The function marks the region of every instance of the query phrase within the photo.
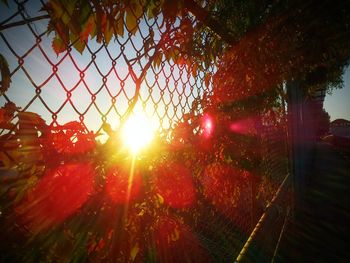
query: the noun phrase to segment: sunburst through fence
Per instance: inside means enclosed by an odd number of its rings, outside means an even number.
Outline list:
[[[213,76],[217,69],[214,62],[203,61],[191,63],[172,37],[178,29],[197,22],[194,16],[177,16],[170,24],[160,12],[150,15],[132,6],[133,0],[124,8],[131,11],[115,20],[118,26],[104,32],[99,39],[87,33],[83,42],[79,39],[70,39],[66,44],[50,25],[50,19],[44,1],[14,1],[8,3],[9,7],[1,8],[0,53],[8,62],[9,74],[2,70],[2,77],[11,76],[10,88],[1,91],[0,101],[1,145],[1,172],[4,176],[0,207],[0,220],[6,227],[3,242],[4,260],[25,259],[29,262],[70,260],[100,262],[181,262],[231,262],[238,256],[264,210],[288,172],[287,128],[285,121],[285,105],[281,106],[276,122],[261,124],[260,134],[254,133],[255,141],[259,138],[265,158],[255,170],[264,175],[264,180],[257,182],[258,175],[236,166],[236,161],[225,155],[223,138],[219,147],[214,147],[211,139],[216,123],[225,113],[218,113],[221,117],[203,111],[202,106],[209,101],[213,91]],[[166,142],[152,151],[163,149],[161,156],[137,157],[135,142],[144,136],[148,141],[152,136],[144,129],[130,138],[126,137],[140,128],[135,123],[145,126],[148,118],[153,120],[153,128]],[[229,125],[230,129],[238,139],[249,140],[252,135],[245,131],[252,121],[248,120]],[[114,137],[119,131],[132,150],[132,157],[128,159],[119,153],[119,145]],[[278,223],[284,218],[291,202],[287,201],[281,205]],[[242,150],[245,144],[240,142],[230,144],[234,151]],[[24,249],[23,255],[15,254],[16,249]],[[58,19],[65,19],[66,9]],[[206,139],[205,143],[198,139],[199,135]],[[54,0],[49,3],[69,3]],[[128,163],[127,169],[119,163]],[[274,236],[280,231],[277,226]]]

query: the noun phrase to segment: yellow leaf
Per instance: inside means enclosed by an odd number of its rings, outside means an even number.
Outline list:
[[[143,216],[145,214],[145,210],[143,209],[137,214],[139,216]]]
[[[124,35],[124,22],[121,15],[120,15],[116,18],[115,22],[115,26],[116,32],[119,36],[123,37]]]
[[[129,32],[134,35],[136,35],[135,34],[137,30],[137,18],[133,12],[132,9],[128,8],[126,11],[126,27]]]
[[[74,47],[81,55],[84,50],[86,45],[84,41],[81,41],[80,37],[71,32],[70,35],[70,39],[73,44]]]
[[[158,201],[161,205],[162,204],[164,203],[164,199],[161,195],[157,193],[156,196],[157,194]]]
[[[131,261],[134,261],[140,249],[139,250],[139,246],[137,242],[134,247],[131,249],[130,254]]]
[[[104,32],[105,42],[108,44],[110,41],[112,37],[113,33],[113,26],[111,25],[109,20],[108,19],[106,28]]]
[[[171,234],[170,238],[172,241],[176,241],[179,240],[180,234],[177,228],[175,228],[173,233]]]

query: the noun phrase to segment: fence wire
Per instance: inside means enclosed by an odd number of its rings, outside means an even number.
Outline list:
[[[135,35],[127,34],[123,37],[112,39],[108,46],[105,42],[100,44],[93,39],[88,42],[82,55],[71,46],[63,53],[56,55],[51,46],[52,37],[47,30],[48,18],[45,13],[39,11],[44,1],[19,1],[9,1],[9,8],[1,8],[0,51],[7,59],[11,73],[11,88],[0,96],[0,107],[9,102],[14,102],[21,112],[34,112],[40,115],[49,125],[56,126],[75,120],[79,121],[87,130],[96,133],[104,133],[102,128],[105,122],[111,124],[113,128],[117,127],[125,116],[136,92],[135,74],[140,75],[148,61],[146,57],[142,55],[145,43],[152,29],[156,38],[164,32],[163,16],[159,15],[151,19],[142,18]],[[265,179],[257,186],[247,185],[244,195],[248,199],[240,200],[241,204],[234,208],[236,216],[232,221],[222,215],[232,212],[219,211],[210,204],[202,205],[209,211],[190,228],[216,262],[232,262],[239,254],[267,205],[279,188],[288,171],[288,156],[286,124],[280,120],[283,114],[278,117],[278,125],[262,124],[260,136],[263,144],[265,158],[261,164]],[[190,111],[194,101],[212,92],[212,82],[205,82],[205,72],[199,72],[194,78],[191,66],[178,64],[165,58],[157,65],[151,64],[142,83],[136,108],[145,111],[147,115],[155,117],[158,121],[158,130],[168,130],[176,123],[183,119],[184,114]],[[278,222],[283,222],[290,204],[289,199],[280,206]],[[269,231],[277,233],[273,236],[279,237],[278,225]],[[215,74],[215,67],[211,66],[209,70]],[[105,140],[107,135],[101,135],[101,141]],[[6,130],[2,129],[0,135],[5,134]]]
[[[159,37],[165,30],[163,18],[158,16],[151,20],[143,18],[140,23],[136,35],[127,34],[123,37],[113,39],[108,46],[105,42],[100,44],[93,40],[89,41],[83,53],[79,54],[71,45],[66,52],[56,55],[51,48],[52,34],[47,37],[47,30],[48,18],[32,22],[36,18],[44,15],[35,13],[39,10],[42,3],[38,1],[24,1],[15,3],[11,2],[8,10],[2,9],[4,19],[1,23],[2,28],[1,35],[1,51],[6,57],[10,65],[12,82],[9,92],[1,96],[0,105],[12,100],[23,111],[30,111],[37,112],[50,124],[57,125],[70,121],[77,120],[96,133],[101,132],[103,123],[110,123],[114,127],[118,126],[120,120],[124,117],[135,94],[136,87],[134,74],[139,76],[149,60],[143,55],[145,42],[149,36],[151,27],[155,38]],[[158,121],[159,130],[169,129],[173,124],[182,119],[183,114],[189,111],[194,100],[201,97],[205,93],[210,94],[211,88],[211,82],[207,87],[204,83],[204,72],[199,72],[197,76],[193,77],[191,67],[169,61],[163,56],[162,60],[159,65],[152,64],[143,81],[138,99],[138,107],[143,109],[150,116],[154,116]],[[24,25],[8,27],[19,21],[23,21]]]

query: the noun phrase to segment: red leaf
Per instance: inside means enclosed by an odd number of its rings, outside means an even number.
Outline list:
[[[94,193],[94,179],[95,173],[93,167],[88,163],[71,163],[69,164],[61,165],[47,172],[45,176],[42,178],[19,206],[15,210],[20,217],[23,224],[28,226],[33,231],[38,232],[60,223],[78,211],[88,199],[91,194]]]
[[[66,45],[62,39],[57,35],[56,35],[52,42],[52,47],[56,54],[57,55],[61,53],[66,50]]]
[[[176,162],[161,165],[157,168],[154,175],[155,181],[155,185],[157,193],[163,197],[165,203],[170,206],[176,208],[182,208],[191,206],[195,200],[195,190],[190,171],[184,166],[180,163],[174,163]]]
[[[107,173],[106,184],[106,189],[107,193],[113,202],[120,204],[125,204],[133,200],[138,196],[140,189],[142,180],[141,175],[137,170],[132,173],[131,171],[131,167],[126,167],[115,165],[110,168]]]

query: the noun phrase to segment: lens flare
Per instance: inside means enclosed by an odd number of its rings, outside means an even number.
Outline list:
[[[15,209],[20,219],[21,223],[27,226],[34,233],[42,231],[62,222],[75,213],[83,206],[94,192],[94,180],[95,174],[93,166],[89,163],[70,163],[62,165],[48,171]]]
[[[126,122],[123,128],[122,133],[125,144],[132,152],[134,154],[138,153],[142,149],[143,149],[150,144],[154,137],[155,130],[155,126],[153,121],[144,114],[137,114],[130,117]]]
[[[205,138],[208,138],[212,136],[214,129],[214,122],[211,116],[207,114],[206,114],[203,116],[202,123],[203,134]]]

